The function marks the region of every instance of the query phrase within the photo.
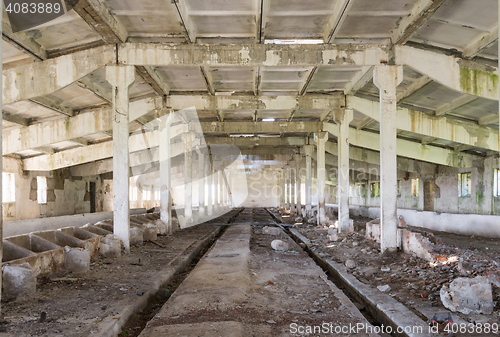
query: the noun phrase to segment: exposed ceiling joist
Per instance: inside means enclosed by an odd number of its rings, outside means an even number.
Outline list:
[[[438,53],[406,46],[395,46],[396,65],[407,65],[422,74],[436,81],[449,88],[462,93],[493,100],[498,100],[499,95],[498,84],[498,67],[491,66],[480,63]]]
[[[85,21],[99,34],[100,34],[105,42],[111,44],[116,44],[126,42],[128,36],[128,32],[124,25],[114,16],[109,11],[103,0],[79,0],[74,9],[82,18]]]
[[[147,66],[136,66],[136,71],[139,75],[157,94],[161,96],[165,96],[169,95],[170,91],[169,87],[166,83],[155,70],[153,67]]]
[[[192,43],[196,43],[196,30],[193,21],[189,15],[189,11],[187,5],[187,1],[183,0],[173,0],[172,5],[174,8],[178,19],[183,29],[186,40]]]
[[[419,91],[431,83],[432,83],[432,79],[431,79],[426,76],[422,76],[419,78],[414,82],[404,88],[402,92],[398,93],[397,98],[398,103],[403,101]]]
[[[325,29],[323,39],[327,43],[332,43],[339,31],[342,24],[346,18],[348,10],[352,5],[354,1],[352,0],[338,0],[340,1],[335,1],[332,15],[330,17]]]
[[[7,42],[16,48],[20,50],[34,59],[38,61],[42,61],[47,59],[47,53],[46,49],[31,37],[24,32],[19,32],[13,33],[6,11],[3,11],[2,28],[2,36],[3,40]]]
[[[215,95],[215,91],[213,79],[209,70],[207,67],[200,67],[200,70],[203,78],[207,87],[207,89],[210,94],[211,95]]]
[[[435,112],[436,116],[440,116],[444,115],[453,110],[463,106],[474,101],[478,99],[477,97],[468,95],[462,95],[451,102],[449,103],[444,104],[438,107]]]
[[[106,65],[116,63],[116,57],[115,46],[108,45],[74,53],[69,55],[61,56],[56,58],[21,66],[3,71],[4,84],[3,89],[3,104],[9,104],[28,99],[44,96],[55,92],[73,83]],[[66,71],[71,68],[73,71]]]
[[[361,69],[352,79],[346,86],[344,90],[344,95],[350,95],[348,94],[354,95],[357,91],[361,89],[367,84],[372,81],[373,77],[373,67],[367,66]]]
[[[492,45],[494,42],[498,41],[498,33],[499,29],[498,24],[489,32],[484,32],[468,43],[465,47],[462,53],[463,57],[468,59],[472,58],[476,56],[485,49]]]
[[[400,20],[396,29],[392,32],[391,41],[393,45],[402,44],[408,41],[417,30],[426,23],[429,18],[448,0],[419,0],[413,7],[411,11],[410,15],[404,17]]]
[[[325,65],[332,66],[358,66],[375,65],[388,62],[388,54],[386,48],[380,45],[339,45],[321,44],[315,45],[273,44],[218,44],[214,45],[190,44],[177,45],[158,43],[127,43],[119,45],[118,62],[125,65],[178,66],[221,66],[244,67],[264,67],[274,66],[278,67],[317,66]]]
[[[66,105],[56,102],[55,101],[50,99],[45,96],[41,96],[43,97],[39,97],[29,100],[32,102],[50,109],[59,113],[70,117],[74,115],[74,112],[72,108]]]
[[[16,124],[23,126],[28,126],[30,122],[30,120],[26,118],[21,117],[16,115],[13,115],[4,111],[2,114],[2,116],[3,120]]]

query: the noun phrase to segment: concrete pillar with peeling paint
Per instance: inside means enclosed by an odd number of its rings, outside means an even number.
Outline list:
[[[164,108],[164,115],[160,120],[160,142],[159,146],[160,160],[160,219],[167,224],[167,233],[163,234],[173,235],[172,214],[172,193],[171,170],[171,147],[170,143],[171,135],[170,131],[171,117],[173,115],[165,116],[168,110]]]
[[[206,171],[207,179],[207,213],[210,217],[213,213],[213,179],[212,166],[210,160],[210,156],[208,156],[207,159]]]
[[[184,214],[186,223],[192,223],[193,219],[192,200],[192,178],[193,169],[192,171],[193,145],[195,134],[191,131],[182,134],[182,139],[184,146],[184,183],[185,193]]]
[[[106,66],[106,80],[112,85],[113,129],[113,228],[114,234],[122,240],[126,253],[130,252],[130,235],[129,175],[129,89],[135,81],[135,68],[132,66]]]
[[[292,159],[290,162],[290,184],[289,182],[290,190],[290,212],[295,214],[296,210],[296,192],[295,188],[296,188],[295,182],[296,178],[296,165],[295,163]]]
[[[219,177],[218,166],[214,160],[213,166],[214,164],[213,183],[213,188],[214,192],[213,199],[213,207],[214,213],[218,213],[220,208],[219,201],[218,203],[219,197]]]
[[[290,165],[288,164],[284,166],[285,178],[285,209],[287,210],[291,210],[291,201],[290,197],[291,193],[290,188],[290,176],[291,174],[290,169]]]
[[[403,79],[403,66],[379,65],[374,68],[374,76],[373,81],[380,91],[380,133],[380,167],[381,171],[380,175],[381,187],[381,252],[393,252],[397,250],[397,156],[396,152],[397,136],[396,118],[397,108],[397,102],[396,89]]]
[[[300,171],[301,157],[302,157],[300,153],[294,155],[295,167],[295,181],[296,201],[295,206],[296,212],[300,217],[302,212],[301,201],[301,180]]]
[[[353,118],[353,109],[341,109],[337,115],[337,122],[339,125],[338,150],[338,210],[339,232],[346,233],[350,231],[349,210],[349,137],[349,125]]]
[[[305,203],[306,203],[305,207],[307,216],[312,216],[312,154],[314,150],[314,145],[306,145],[302,148],[305,156],[306,166],[305,194]]]
[[[318,205],[318,212],[317,221],[318,225],[324,225],[326,218],[326,211],[325,206],[326,202],[325,195],[326,169],[325,155],[326,153],[326,142],[328,139],[328,133],[323,131],[315,133],[315,140],[317,143],[317,183]]]
[[[206,177],[205,170],[205,155],[203,152],[203,146],[199,146],[197,147],[198,159],[198,171],[199,203],[199,207],[198,212],[199,218],[203,218],[205,215],[205,175]]]

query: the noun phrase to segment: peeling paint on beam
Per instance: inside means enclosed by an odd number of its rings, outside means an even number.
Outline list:
[[[133,65],[167,66],[171,65],[194,66],[243,66],[247,67],[274,66],[316,66],[329,65],[333,66],[350,65],[366,66],[388,62],[388,54],[385,46],[379,45],[289,45],[261,44],[219,45],[206,45],[186,44],[182,45],[134,43],[119,44],[118,58],[120,64]]]
[[[447,87],[459,92],[493,100],[498,100],[499,96],[498,79],[498,67],[495,67],[442,54],[419,49],[407,46],[395,46],[396,63],[399,65],[407,65],[424,75],[434,80]]]
[[[3,94],[3,104],[5,105],[50,94],[67,86],[106,65],[116,62],[114,46],[103,46],[63,56],[57,58],[18,67],[3,71],[3,81],[4,85]]]
[[[259,96],[237,95],[226,96],[220,95],[215,96],[203,95],[176,95],[167,97],[167,102],[168,106],[175,110],[179,110],[192,107],[198,110],[317,110],[331,110],[338,109],[343,100],[343,96],[310,95],[302,96]]]
[[[313,133],[321,130],[322,123],[318,122],[201,122],[201,128],[204,134],[211,133],[234,134],[271,134],[294,133]]]

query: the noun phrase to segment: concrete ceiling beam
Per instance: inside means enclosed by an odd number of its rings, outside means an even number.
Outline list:
[[[4,41],[5,41],[37,61],[42,61],[48,58],[47,53],[45,48],[41,45],[34,39],[25,32],[19,32],[13,33],[12,28],[10,24],[10,20],[8,19],[7,12],[3,10],[2,29],[2,37]]]
[[[397,102],[400,103],[428,85],[433,82],[432,79],[431,79],[426,76],[422,76],[414,82],[404,88],[402,92],[400,92],[397,96]]]
[[[498,40],[498,35],[499,29],[498,24],[489,32],[484,32],[468,43],[465,47],[462,53],[462,56],[467,59],[473,58],[483,51],[485,49],[489,47]]]
[[[32,102],[57,112],[66,116],[71,117],[75,114],[72,108],[66,105],[56,102],[53,100],[49,98],[45,97],[42,97],[44,96],[32,99],[29,100]]]
[[[354,0],[341,0],[339,1],[335,1],[332,15],[330,16],[323,34],[323,39],[326,43],[330,43],[334,40],[347,16],[347,13],[354,2]],[[300,14],[303,15],[303,13]]]
[[[481,157],[467,154],[459,154],[455,151],[433,146],[423,146],[422,144],[401,139],[397,139],[397,155],[400,156],[426,162],[453,167],[473,167],[473,161],[482,159]],[[375,133],[368,132],[351,128],[349,131],[349,140],[351,145],[378,151],[380,151],[380,135]],[[338,138],[338,125],[327,123],[323,127],[324,130]]]
[[[420,134],[429,137],[433,137],[458,143],[495,151],[499,151],[498,134],[498,130],[470,123],[444,117],[435,117],[422,112],[403,108],[398,108],[397,115],[397,128],[400,130]],[[371,101],[349,95],[348,100],[348,106],[377,121],[380,121],[379,102]]]
[[[197,110],[277,110],[330,110],[339,109],[344,100],[343,96],[339,95],[322,95],[290,96],[261,96],[239,95],[218,95],[214,96],[206,95],[172,95],[167,98],[167,105],[176,111],[193,107]]]
[[[462,93],[493,100],[498,100],[499,95],[498,80],[498,68],[480,63],[438,53],[406,46],[395,46],[395,50],[396,64],[409,66],[420,73],[449,88]]]
[[[20,117],[16,115],[13,115],[4,111],[2,114],[2,116],[3,120],[16,124],[27,127],[31,121],[27,118]]]
[[[444,104],[440,106],[436,109],[435,114],[437,116],[442,116],[453,110],[463,106],[476,100],[480,98],[474,96],[466,95],[462,95],[451,102],[449,103]]]
[[[108,133],[112,128],[112,108],[100,108],[89,112],[82,113],[78,115],[31,125],[21,128],[2,131],[3,143],[3,154],[10,154],[66,141],[73,141],[80,138],[98,133]],[[130,103],[129,121],[133,121],[148,113],[157,110],[159,100],[155,98],[150,98]]]
[[[4,84],[3,89],[3,104],[5,105],[28,99],[40,97],[57,91],[75,82],[102,67],[116,62],[116,57],[115,46],[108,45],[77,52],[67,55],[61,56],[56,58],[17,67],[3,71]]]
[[[379,45],[356,45],[355,47],[347,45],[331,45],[327,44],[309,45],[250,44],[203,45],[197,44],[189,44],[177,45],[157,43],[128,43],[119,45],[118,62],[125,65],[176,66],[206,66],[215,67],[219,66],[246,67],[270,67],[323,66],[370,66],[388,62],[388,53],[385,46]]]
[[[100,35],[104,41],[109,44],[116,44],[126,42],[128,36],[128,32],[124,25],[114,16],[110,12],[106,4],[101,0],[79,0],[77,4],[73,9]]]
[[[367,84],[372,81],[373,77],[373,67],[369,66],[364,66],[362,70],[358,72],[346,86],[344,90],[344,95],[350,95],[348,94],[354,95],[357,91],[361,89]]]
[[[406,43],[418,29],[424,25],[427,21],[447,0],[418,0],[412,8],[410,14],[402,17],[402,18],[398,23],[396,29],[392,32],[391,41],[393,45],[402,44]]]

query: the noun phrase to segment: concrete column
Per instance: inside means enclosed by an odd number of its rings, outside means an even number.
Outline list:
[[[114,234],[118,236],[123,242],[126,253],[130,252],[130,239],[129,190],[129,89],[135,80],[135,68],[132,66],[108,66],[106,69],[106,80],[112,85],[113,131],[113,211]]]
[[[312,154],[314,150],[314,145],[305,145],[303,148],[305,156],[306,162],[306,172],[305,191],[306,207],[305,205],[307,216],[312,216]]]
[[[296,213],[296,193],[295,189],[296,187],[295,183],[296,177],[296,165],[293,159],[290,163],[290,184],[289,182],[290,190],[290,212],[293,213],[291,212]]]
[[[218,213],[219,212],[219,208],[220,206],[218,201],[219,197],[219,172],[217,171],[218,167],[215,162],[214,160],[213,166],[214,164],[213,183],[213,188],[214,192],[213,201],[213,207],[214,213]]]
[[[0,238],[3,238],[3,207],[0,207]],[[5,315],[1,310],[2,286],[2,279],[0,276],[0,318],[4,319]],[[3,259],[3,240],[0,240],[0,261],[4,260]],[[0,148],[0,167],[3,173],[3,165],[2,158],[3,160],[2,148]],[[0,144],[2,144],[2,126],[0,122]],[[3,92],[3,82],[0,77],[0,92]],[[0,191],[2,191],[3,187],[2,176],[0,176]],[[3,205],[2,195],[0,194],[0,205]],[[0,61],[0,73],[3,69],[3,65]],[[2,55],[2,44],[0,44],[0,55]],[[2,18],[0,15],[0,28],[2,25]],[[0,108],[2,105],[2,97],[0,97]],[[1,32],[1,27],[0,31]]]
[[[192,168],[193,142],[195,137],[194,133],[190,131],[182,134],[182,139],[184,146],[184,181],[185,193],[184,214],[186,223],[191,223],[193,219],[192,202]]]
[[[374,84],[380,89],[380,120],[383,121],[380,125],[380,165],[381,171],[380,175],[381,187],[381,253],[386,251],[393,252],[397,250],[397,162],[396,147],[397,135],[396,120],[397,104],[396,89],[398,85],[403,79],[403,70],[401,66],[379,65],[374,68]]]
[[[285,204],[285,167],[283,167],[279,172],[278,176],[279,182],[278,187],[279,185],[278,192],[279,194],[280,208],[284,209],[286,205]]]
[[[349,217],[349,137],[349,124],[353,118],[353,109],[341,109],[337,117],[337,122],[339,125],[338,150],[338,210],[339,232],[347,232],[351,231]]]
[[[200,146],[197,147],[198,159],[198,172],[199,194],[199,218],[203,218],[205,215],[205,159],[205,154],[201,151],[204,149]]]
[[[317,143],[317,184],[318,206],[318,212],[317,221],[318,225],[324,225],[326,216],[325,203],[325,192],[326,170],[325,158],[326,142],[328,139],[328,133],[323,131],[315,133],[315,140]]]
[[[294,155],[295,165],[296,163],[295,170],[295,174],[296,172],[295,179],[296,200],[295,207],[296,211],[299,216],[301,216],[302,211],[301,202],[301,183],[300,170],[301,156],[299,153]]]
[[[171,137],[170,126],[173,115],[168,115],[168,118],[165,114],[160,120],[160,142],[159,146],[160,156],[160,219],[167,224],[167,233],[164,234],[173,235],[172,216],[172,198],[171,194],[172,190],[171,175],[171,147],[170,143]],[[164,113],[166,113],[168,109],[164,109]]]
[[[285,176],[285,209],[287,210],[291,210],[290,188],[290,167],[287,163],[284,168]]]
[[[208,193],[207,194],[207,213],[209,216],[212,215],[213,211],[213,194],[212,196],[213,190],[213,181],[212,166],[210,162],[210,157],[207,157],[207,163],[206,167],[207,181],[208,188],[207,189]]]

